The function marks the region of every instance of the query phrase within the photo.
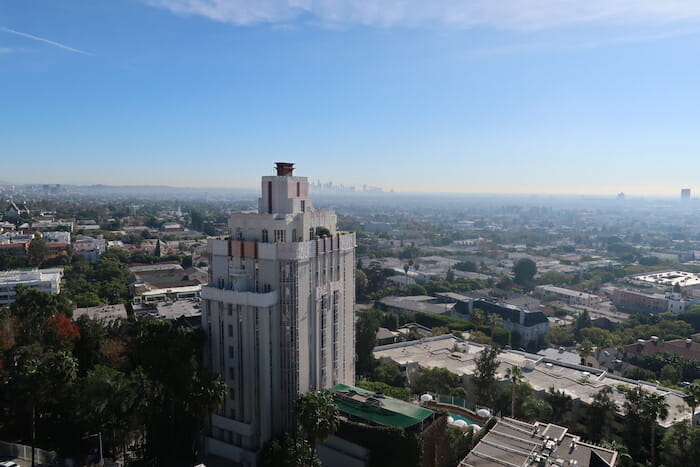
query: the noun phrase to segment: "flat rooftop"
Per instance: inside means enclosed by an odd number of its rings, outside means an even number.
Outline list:
[[[504,466],[525,467],[537,467],[543,465],[551,465],[587,467],[591,465],[606,465],[599,463],[591,464],[592,459],[601,460],[611,466],[616,463],[617,452],[580,441],[579,437],[568,433],[567,427],[538,422],[534,425],[509,418],[502,418],[494,426],[458,465],[458,467],[500,467]]]
[[[78,308],[73,311],[73,320],[77,320],[81,316],[87,316],[92,319],[102,320],[108,322],[113,321],[119,318],[127,319],[127,312],[124,304],[117,304],[115,305],[111,305],[92,307]]]
[[[640,387],[647,391],[663,395],[669,406],[669,415],[665,421],[660,422],[661,426],[668,427],[675,421],[686,420],[689,416],[681,392],[666,388],[642,381],[636,381],[610,374],[602,370],[569,363],[545,356],[512,350],[503,350],[498,357],[500,363],[496,376],[505,381],[505,371],[513,365],[522,367],[524,380],[530,384],[535,391],[542,392],[554,387],[585,403],[590,404],[594,396],[605,387],[611,387],[614,391],[612,396],[621,412],[625,398],[623,393],[617,389],[618,385],[629,389]],[[464,341],[450,334],[381,346],[374,348],[374,356],[379,359],[388,358],[402,366],[416,364],[424,368],[445,368],[460,376],[474,374],[476,366],[475,359],[486,346]]]
[[[415,425],[430,417],[434,412],[426,408],[359,388],[343,384],[339,384],[330,389],[334,402],[341,413],[347,414],[374,424],[403,428]]]
[[[668,286],[674,286],[677,284],[683,287],[698,285],[700,284],[700,275],[693,273],[682,271],[661,271],[663,272],[658,272],[646,274],[642,274],[633,276],[633,279],[654,284],[658,284]]]

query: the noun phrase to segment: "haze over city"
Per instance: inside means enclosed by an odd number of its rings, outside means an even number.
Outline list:
[[[54,183],[252,188],[253,174],[270,173],[272,160],[294,160],[313,181],[371,185],[406,192],[645,194],[677,195],[683,185],[693,188],[698,168],[698,62],[700,7],[696,2],[609,1],[567,2],[514,1],[392,2],[391,7],[348,1],[310,2],[247,2],[165,0],[102,2],[21,0],[0,3],[0,81],[5,89],[0,124],[1,180],[13,183]]]

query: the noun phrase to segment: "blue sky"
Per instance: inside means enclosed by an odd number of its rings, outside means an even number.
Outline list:
[[[0,181],[47,183],[163,184],[181,186],[254,187],[278,160],[297,162],[298,174],[336,183],[376,185],[401,191],[496,192],[514,193],[677,194],[681,187],[700,188],[700,3],[695,0],[512,0],[394,1],[304,0],[0,0]]]

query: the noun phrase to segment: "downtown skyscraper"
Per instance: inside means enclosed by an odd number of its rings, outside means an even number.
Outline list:
[[[298,394],[331,387],[339,383],[354,384],[355,234],[336,231],[337,217],[333,211],[313,209],[307,178],[294,176],[292,163],[276,163],[276,175],[262,177],[261,194],[257,213],[233,213],[229,219],[230,237],[209,239],[210,269],[209,283],[202,291],[203,304],[202,327],[208,338],[204,354],[205,362],[210,369],[221,374],[227,385],[228,393],[223,406],[211,417],[205,438],[205,452],[245,465],[255,465],[257,456],[266,441],[284,431],[293,431],[295,422],[293,411]]]

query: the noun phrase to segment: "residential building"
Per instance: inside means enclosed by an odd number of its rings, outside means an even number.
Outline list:
[[[535,293],[542,297],[554,296],[558,299],[563,301],[570,305],[576,305],[586,307],[593,307],[601,302],[601,298],[597,295],[555,286],[553,285],[542,285],[535,287]]]
[[[72,244],[73,253],[82,257],[95,264],[106,250],[106,244],[103,235],[99,235],[95,238],[87,236],[79,235]]]
[[[653,336],[648,340],[639,339],[636,343],[627,345],[624,348],[625,355],[629,358],[632,357],[640,357],[662,353],[667,353],[672,355],[676,355],[683,359],[700,362],[700,343],[695,342],[691,339],[675,339],[666,341],[659,339],[657,336]]]
[[[42,233],[41,237],[47,244],[52,243],[67,244],[71,243],[71,236],[70,232],[62,231],[51,231]]]
[[[483,299],[470,298],[462,300],[458,300],[453,309],[451,315],[463,319],[469,319],[474,308],[478,308],[487,314],[494,313],[498,314],[502,320],[502,326],[513,333],[517,333],[517,338],[512,340],[513,345],[525,346],[536,345],[542,341],[548,330],[550,325],[548,318],[542,310],[528,310],[506,303],[498,303],[494,301]]]
[[[29,216],[29,210],[25,203],[18,204],[11,200],[10,200],[5,210],[4,214],[6,218],[12,218],[19,217],[23,214]]]
[[[584,442],[578,436],[568,432],[569,428],[549,423],[537,422],[533,424],[510,418],[501,418],[492,428],[456,467],[481,467],[504,466],[535,467],[550,466],[603,467],[615,467],[617,459],[617,452],[606,448]]]
[[[17,286],[23,286],[35,288],[43,292],[54,294],[60,293],[60,282],[63,275],[63,268],[51,268],[49,269],[40,269],[20,270],[6,271],[0,272],[0,306],[11,303],[15,301]]]
[[[613,290],[612,301],[615,306],[622,309],[634,312],[653,313],[661,313],[668,312],[679,313],[685,310],[686,307],[694,302],[687,301],[678,293],[667,293],[663,294],[655,293],[647,293],[642,291],[630,289],[617,288]]]
[[[211,417],[205,436],[205,453],[253,467],[263,445],[274,436],[297,427],[293,407],[299,394],[354,382],[355,234],[336,231],[337,218],[333,211],[313,209],[308,193],[308,178],[293,176],[293,163],[277,163],[277,175],[263,177],[258,213],[233,213],[229,219],[230,238],[209,238],[210,278],[208,285],[202,288],[203,303],[202,328],[208,337],[205,358],[206,366],[223,377],[229,390],[224,405]]]
[[[558,355],[540,355],[519,351],[505,349],[498,356],[499,366],[495,377],[507,384],[506,371],[513,366],[519,366],[523,371],[523,380],[531,386],[539,398],[544,398],[550,387],[555,387],[572,397],[574,410],[580,410],[582,404],[591,404],[595,395],[606,386],[614,390],[610,395],[616,403],[619,410],[618,414],[623,416],[622,408],[625,401],[624,389],[633,389],[638,387],[664,397],[669,406],[669,416],[664,420],[659,421],[660,426],[667,427],[677,421],[687,420],[689,416],[688,411],[684,403],[684,393],[644,381],[635,381],[616,375],[604,370],[572,363]],[[466,389],[472,388],[471,379],[476,369],[476,360],[486,346],[462,340],[450,334],[376,347],[373,352],[374,357],[382,361],[392,360],[407,371],[408,375],[415,374],[419,368],[444,368],[460,376]]]
[[[189,299],[199,297],[201,292],[202,286],[207,280],[206,274],[198,268],[190,268],[186,270],[176,261],[168,261],[149,265],[143,264],[133,264],[129,266],[130,276],[129,282],[131,291],[134,296],[133,303],[150,302],[169,300]]]

